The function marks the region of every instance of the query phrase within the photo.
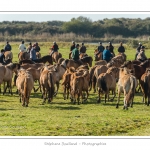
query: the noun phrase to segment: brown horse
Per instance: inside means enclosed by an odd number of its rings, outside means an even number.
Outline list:
[[[77,69],[81,64],[76,61],[75,61],[72,59],[67,59],[65,60],[61,63],[64,67],[65,65],[65,68],[75,67],[73,68]],[[85,57],[81,59],[80,59],[83,65],[87,65],[87,64],[91,67],[92,66],[92,62],[93,60],[91,56],[86,56],[88,57]]]
[[[19,61],[27,59],[30,59],[30,53],[24,52],[20,52],[18,55]]]
[[[52,57],[53,56],[47,55],[45,56],[44,56],[39,59],[34,60],[35,63],[44,63],[44,64],[48,62],[48,63],[52,65],[53,64]]]
[[[5,51],[4,56],[5,54],[5,60],[6,60],[10,59],[12,63],[13,55],[14,54],[10,51]]]
[[[120,56],[118,55],[122,56],[123,60],[124,60],[124,63],[127,59],[127,58],[126,54],[122,53],[118,53],[117,57],[118,56]]]
[[[148,107],[150,103],[150,68],[147,68],[146,71],[142,76],[140,80],[140,84],[143,95],[143,101]],[[147,99],[148,97],[148,101],[147,103]]]
[[[98,53],[98,49],[97,48],[94,52],[95,60],[96,61],[102,60],[102,52],[100,52],[97,56],[96,54]]]
[[[60,57],[61,58],[62,58],[62,54],[59,52],[55,52],[52,54],[52,58],[53,62],[57,63]],[[51,54],[52,50],[50,50],[49,54]]]
[[[85,53],[80,53],[79,58],[82,59],[83,57],[87,57],[88,55]]]

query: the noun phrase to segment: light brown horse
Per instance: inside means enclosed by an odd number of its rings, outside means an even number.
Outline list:
[[[147,68],[145,73],[141,76],[140,83],[141,88],[143,95],[143,101],[145,104],[145,105],[149,106],[150,102],[150,68]],[[148,101],[147,103],[147,99],[148,97]]]
[[[16,85],[19,92],[20,98],[20,103],[22,99],[22,106],[24,106],[28,107],[30,95],[34,85],[34,80],[32,76],[28,71],[24,70],[23,71],[21,70],[22,71],[18,73],[18,77],[16,81]]]
[[[99,92],[99,101],[98,99],[99,104],[101,101],[101,96],[100,98],[101,92],[102,90],[102,93],[105,93],[105,102],[106,104],[106,100],[108,96],[108,102],[109,100],[109,91],[112,90],[114,95],[112,99],[111,100],[113,101],[116,95],[116,80],[119,76],[119,69],[116,67],[112,67],[108,69],[106,73],[104,73],[100,74],[97,80],[98,94]]]
[[[10,59],[12,63],[13,57],[13,53],[10,51],[5,51],[4,56],[5,54],[5,60],[6,60]]]
[[[53,62],[57,63],[60,57],[61,58],[62,58],[62,54],[59,52],[55,52],[52,54],[52,58]],[[52,50],[50,50],[49,54],[51,54]]]
[[[9,64],[5,66],[0,66],[0,85],[1,85],[3,81],[4,83],[7,82],[7,86],[5,87],[4,85],[4,90],[3,94],[5,94],[5,93],[8,87],[10,92],[12,95],[12,81],[13,73],[15,72],[17,75],[18,63],[12,63],[10,64]],[[1,88],[0,86],[0,90],[1,92]]]
[[[19,61],[27,59],[30,59],[30,53],[24,52],[20,52],[18,55]]]
[[[103,60],[102,59],[102,52],[100,52],[97,56],[96,54],[98,53],[98,49],[97,49],[95,50],[94,51],[95,61]]]
[[[131,75],[129,70],[125,67],[124,68],[120,68],[119,74],[118,89],[118,100],[116,106],[117,109],[119,107],[120,95],[122,93],[124,93],[124,105],[123,109],[126,109],[127,110],[129,106],[133,107],[133,102],[136,86],[137,88],[137,80],[135,76]]]
[[[92,82],[94,93],[96,92],[96,85],[98,77],[101,73],[105,73],[108,69],[108,67],[104,65],[100,65],[102,66],[97,66],[94,71],[94,73],[92,77]]]

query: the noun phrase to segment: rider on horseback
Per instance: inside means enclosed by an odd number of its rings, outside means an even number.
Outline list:
[[[113,50],[115,49],[114,48],[111,42],[109,42],[109,46],[108,44],[109,48],[109,50],[113,56],[114,58],[115,54]]]
[[[32,43],[30,41],[28,48],[27,47],[27,52],[30,53],[30,51],[32,48]]]
[[[4,48],[4,51],[11,51],[11,46],[8,41],[7,42]]]
[[[72,41],[72,44],[70,48],[69,59],[71,55],[72,54],[72,50],[75,49],[75,43],[76,42]]]
[[[22,42],[19,46],[20,53],[21,52],[25,52],[26,50],[26,48],[24,44],[24,41],[22,41]]]
[[[36,47],[36,52],[39,52],[40,50],[40,48],[37,42],[35,43]]]
[[[51,47],[52,51],[50,54],[51,56],[54,52],[58,52],[58,48],[59,50],[58,46],[54,40],[53,44],[52,49]]]
[[[72,58],[73,60],[81,65],[83,64],[81,60],[79,58],[79,44],[76,44],[75,49],[72,50]]]
[[[137,56],[137,60],[143,62],[146,60],[147,60],[147,58],[145,54],[145,47],[143,46],[142,45],[140,51]]]
[[[102,42],[99,42],[100,45],[98,47],[98,51],[95,55],[95,57],[99,54],[104,51],[105,48],[104,47],[102,44]]]
[[[85,48],[84,43],[82,43],[82,45],[80,49],[80,53],[86,53],[86,46]]]
[[[113,56],[110,51],[110,46],[106,46],[106,48],[103,52],[103,60],[107,60],[105,61],[109,62]]]
[[[2,48],[0,55],[0,64],[1,62],[4,66],[5,62],[5,55],[4,54],[5,50],[3,49]]]
[[[37,59],[36,54],[36,45],[35,43],[32,47],[32,48],[30,52],[30,59],[33,61]]]
[[[19,54],[18,55],[18,59],[21,52],[26,52],[26,48],[24,44],[24,42],[23,40],[21,44],[20,44],[18,49],[20,50]],[[24,58],[24,55],[23,56]]]
[[[120,42],[120,47],[119,45],[118,52],[120,53],[124,53],[125,51],[125,49],[123,45],[122,46],[122,42]]]
[[[139,45],[136,50],[135,59],[136,61],[137,57],[137,56],[140,52],[142,44],[140,42]]]

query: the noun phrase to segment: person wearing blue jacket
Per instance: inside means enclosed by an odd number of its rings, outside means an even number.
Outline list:
[[[109,48],[109,46],[106,46],[106,48],[103,52],[103,60],[107,60],[105,61],[109,62],[113,56],[110,51]]]
[[[35,43],[32,47],[32,49],[30,51],[30,59],[33,61],[37,59],[36,54],[36,46]]]

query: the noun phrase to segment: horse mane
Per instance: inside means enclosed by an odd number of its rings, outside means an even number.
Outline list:
[[[132,63],[130,60],[125,62],[123,63],[125,64],[121,65],[121,68],[127,67],[130,63]]]
[[[19,64],[17,63],[11,63],[5,66],[8,66],[6,67],[12,70],[15,68],[17,68],[15,67]]]
[[[150,60],[146,60],[140,64],[140,66],[145,67],[146,67],[149,61]]]
[[[91,56],[86,56],[82,58],[81,61],[84,62],[88,62],[92,60],[93,60]]]

